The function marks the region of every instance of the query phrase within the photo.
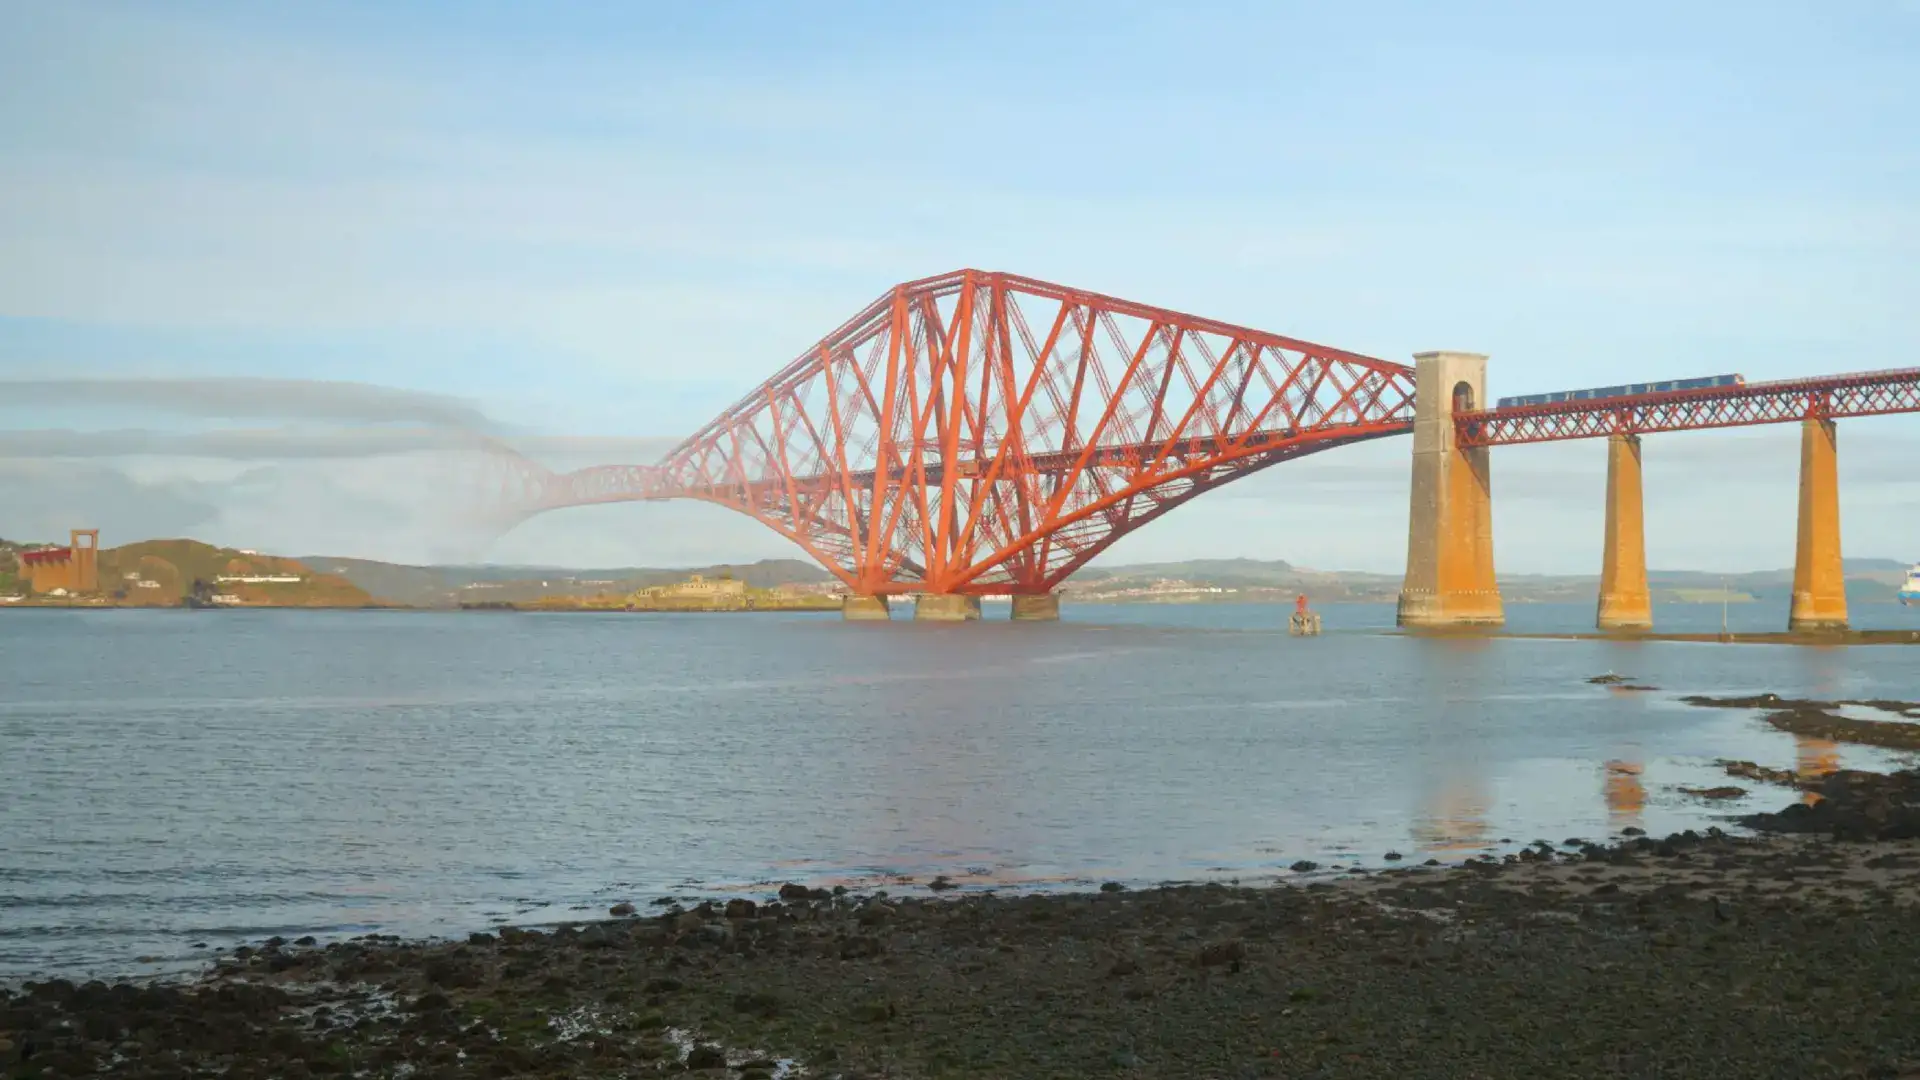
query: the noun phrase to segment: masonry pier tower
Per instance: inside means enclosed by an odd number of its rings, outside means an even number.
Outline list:
[[[1643,493],[1640,438],[1632,433],[1616,432],[1608,437],[1608,460],[1605,500],[1605,526],[1599,600],[1595,625],[1602,631],[1644,631],[1653,627],[1645,550]]]
[[[1455,414],[1485,408],[1486,355],[1456,352],[1429,352],[1416,355],[1416,388],[1407,570],[1398,605],[1397,624],[1407,628],[1490,627],[1504,624],[1503,606],[1495,578],[1492,533],[1492,503],[1488,447],[1462,447],[1457,440]]]
[[[1799,485],[1798,522],[1795,571],[1789,622],[1790,631],[1843,631],[1849,627],[1841,548],[1836,426],[1832,420],[1818,414],[1803,419]]]

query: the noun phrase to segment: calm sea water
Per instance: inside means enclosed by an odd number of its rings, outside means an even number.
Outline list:
[[[1913,696],[1920,650],[1498,640],[1437,642],[1388,635],[1390,606],[1329,607],[1325,637],[1288,638],[1285,607],[1070,607],[1062,624],[848,625],[829,615],[696,616],[307,612],[11,611],[0,616],[0,979],[40,972],[128,973],[177,967],[212,948],[273,934],[456,933],[497,922],[552,923],[620,900],[743,889],[785,880],[873,884],[901,874],[1010,889],[1280,874],[1296,859],[1377,866],[1388,851],[1447,860],[1511,842],[1603,837],[1632,824],[1661,834],[1747,807],[1706,807],[1673,788],[1725,780],[1711,761],[1725,755],[1775,764],[1888,765],[1877,753],[1795,741],[1740,713],[1681,706],[1679,693],[1764,691],[1825,697]],[[1591,624],[1590,606],[1511,605],[1512,630],[1573,631]],[[1666,629],[1718,628],[1719,608],[1676,607],[1657,614]],[[1583,681],[1607,670],[1638,676],[1660,693],[1622,693]],[[1748,604],[1731,609],[1737,628],[1774,629],[1785,612]],[[1860,625],[1920,625],[1920,612],[1856,611]],[[1782,794],[1760,791],[1746,805],[1777,805]]]

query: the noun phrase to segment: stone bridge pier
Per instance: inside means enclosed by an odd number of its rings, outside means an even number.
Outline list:
[[[1843,631],[1849,626],[1841,557],[1836,437],[1833,421],[1812,416],[1802,421],[1795,573],[1788,627],[1790,631]],[[1645,550],[1640,437],[1618,432],[1610,436],[1606,496],[1606,529],[1596,626],[1603,631],[1639,631],[1653,628]]]
[[[1492,536],[1492,502],[1488,447],[1460,447],[1455,439],[1455,413],[1486,407],[1486,355],[1458,352],[1428,352],[1415,355],[1416,393],[1407,571],[1398,604],[1397,624],[1407,628],[1494,627],[1504,624],[1503,606],[1495,578]]]
[[[956,594],[924,593],[914,603],[913,620],[925,622],[973,622],[982,618],[981,600],[976,596]],[[1010,621],[1023,622],[1059,621],[1060,615],[1060,596],[1050,592],[1034,594],[1015,594],[1011,596]],[[886,621],[892,618],[891,603],[886,595],[849,594],[842,601],[842,614],[845,621]]]
[[[1501,626],[1505,620],[1494,568],[1489,447],[1459,445],[1455,418],[1460,412],[1485,409],[1487,356],[1460,352],[1417,353],[1407,567],[1396,620],[1401,627],[1433,629]],[[1811,403],[1801,425],[1797,542],[1789,630],[1799,632],[1845,631],[1849,624],[1841,550],[1836,430],[1826,398]],[[1608,435],[1604,535],[1596,625],[1602,631],[1639,632],[1653,628],[1646,550],[1641,437],[1627,426],[1623,411],[1620,429]]]
[[[1608,437],[1608,462],[1605,501],[1605,533],[1596,624],[1599,630],[1648,630],[1653,626],[1645,550],[1640,437],[1618,432]]]
[[[1849,627],[1841,548],[1836,424],[1830,419],[1811,416],[1802,422],[1802,432],[1795,573],[1789,621],[1789,631],[1844,631]]]

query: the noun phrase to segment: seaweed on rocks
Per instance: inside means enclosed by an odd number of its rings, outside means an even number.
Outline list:
[[[1826,701],[1782,698],[1772,692],[1758,695],[1735,697],[1690,696],[1681,699],[1687,704],[1704,707],[1751,709],[1766,712],[1766,721],[1778,730],[1835,741],[1907,750],[1920,750],[1920,724],[1911,721],[1920,721],[1920,703],[1878,699]],[[1838,711],[1845,707],[1865,708],[1904,718],[1900,720],[1877,720],[1844,716]]]
[[[1729,776],[1797,788],[1802,787],[1803,779],[1795,770],[1777,769],[1742,760],[1723,760],[1718,763]]]
[[[1754,814],[1739,820],[1743,826],[1767,832],[1825,834],[1838,841],[1899,840],[1920,840],[1920,772],[1904,771],[1887,774],[1841,769],[1806,787],[1821,797],[1813,803],[1794,803],[1778,811]]]
[[[1710,787],[1696,787],[1682,786],[1677,788],[1679,793],[1704,800],[1717,801],[1743,798],[1747,793],[1746,789],[1730,784]]]

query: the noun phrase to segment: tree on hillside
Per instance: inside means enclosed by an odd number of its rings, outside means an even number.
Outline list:
[[[190,590],[183,600],[186,606],[193,607],[204,607],[211,606],[214,593],[213,586],[202,578],[196,578],[191,583]]]

